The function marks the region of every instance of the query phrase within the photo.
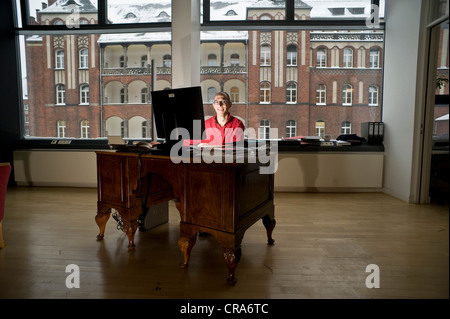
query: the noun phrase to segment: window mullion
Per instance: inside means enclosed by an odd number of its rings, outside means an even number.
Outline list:
[[[101,26],[105,26],[107,23],[107,0],[98,0],[98,25]]]

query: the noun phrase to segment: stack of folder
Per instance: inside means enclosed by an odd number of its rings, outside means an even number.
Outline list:
[[[362,136],[366,138],[367,142],[371,144],[380,144],[383,142],[384,132],[384,123],[382,122],[366,122],[361,124],[361,130]]]

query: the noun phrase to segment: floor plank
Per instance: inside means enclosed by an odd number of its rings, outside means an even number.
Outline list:
[[[449,299],[449,255],[448,206],[408,204],[383,193],[275,193],[275,213],[277,224],[273,234],[275,245],[268,247],[263,223],[257,223],[247,230],[242,243],[242,257],[236,271],[237,285],[232,288],[226,284],[227,270],[221,254],[221,248],[212,236],[199,236],[192,253],[188,269],[179,269],[182,256],[178,248],[179,216],[174,204],[170,203],[169,222],[149,231],[136,233],[136,252],[127,252],[127,236],[118,229],[113,218],[108,221],[104,240],[96,241],[98,230],[95,220],[97,195],[96,189],[86,188],[19,187],[8,189],[3,227],[6,247],[0,250],[0,298],[5,299],[72,299],[79,298],[102,299],[188,299],[226,299],[230,298],[281,299],[406,299]],[[66,265],[77,264],[80,270],[80,288],[66,288]],[[380,288],[366,288],[366,266],[376,263],[380,270]]]

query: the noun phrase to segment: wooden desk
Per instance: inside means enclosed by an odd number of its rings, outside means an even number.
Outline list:
[[[98,209],[95,219],[99,229],[98,240],[103,239],[107,222],[113,209],[117,210],[123,222],[123,228],[129,239],[128,249],[135,249],[134,238],[138,225],[138,218],[142,211],[142,207],[173,199],[180,214],[180,238],[178,243],[183,256],[182,268],[187,268],[191,250],[195,244],[198,231],[208,233],[215,237],[222,247],[224,257],[229,273],[227,281],[231,286],[236,283],[235,270],[241,255],[241,244],[245,231],[261,218],[267,231],[268,244],[273,244],[272,233],[275,226],[273,196],[274,178],[273,174],[260,174],[261,163],[173,163],[169,156],[142,155],[131,153],[108,151],[97,151],[98,198]]]

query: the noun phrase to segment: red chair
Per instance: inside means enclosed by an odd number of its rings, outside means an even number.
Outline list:
[[[6,192],[11,171],[11,167],[10,163],[0,163],[0,248],[4,248],[5,246],[3,236],[2,223],[4,215],[5,204]]]

